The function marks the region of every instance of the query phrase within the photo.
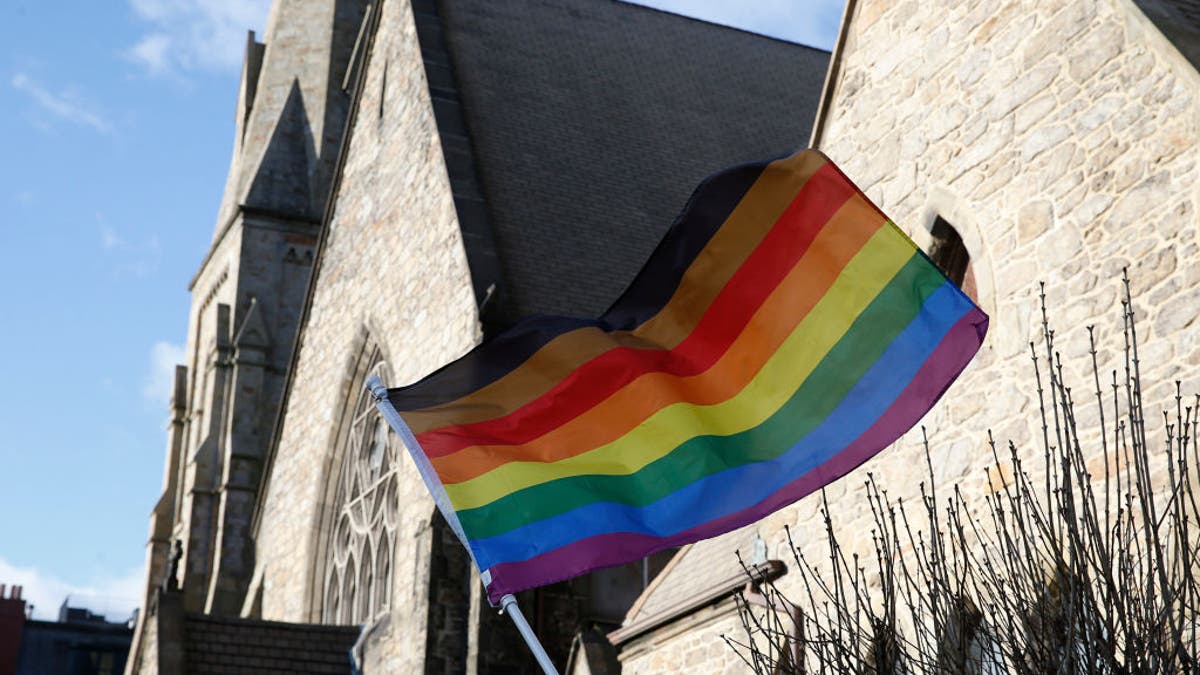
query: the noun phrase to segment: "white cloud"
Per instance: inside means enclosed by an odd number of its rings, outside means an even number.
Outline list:
[[[183,347],[166,341],[159,341],[152,346],[150,356],[150,370],[143,384],[142,391],[144,398],[164,408],[169,403],[174,376],[175,366],[184,362],[185,352]]]
[[[127,50],[127,57],[153,75],[168,75],[197,70],[236,70],[241,64],[247,31],[264,26],[271,0],[129,0],[135,15],[150,25],[145,35]]]
[[[171,69],[170,56],[171,39],[166,35],[159,33],[154,33],[146,36],[130,49],[129,56],[136,62],[142,65],[152,74],[159,75],[168,73]]]
[[[69,90],[64,90],[56,93],[51,91],[25,73],[16,73],[9,84],[16,90],[25,94],[43,111],[61,120],[88,127],[105,134],[112,132],[112,126],[102,115],[95,111],[74,92]]]
[[[56,620],[59,608],[65,600],[70,599],[70,606],[81,607],[106,616],[109,621],[123,621],[129,618],[133,611],[140,603],[142,586],[144,582],[143,570],[140,566],[130,570],[122,576],[100,579],[91,584],[78,585],[44,573],[34,567],[18,567],[0,556],[0,582],[9,586],[22,585],[22,597],[34,607],[34,618],[44,620]],[[6,597],[11,591],[6,589]]]
[[[126,245],[124,241],[112,227],[105,225],[101,229],[101,235],[102,245],[105,250],[123,249]]]

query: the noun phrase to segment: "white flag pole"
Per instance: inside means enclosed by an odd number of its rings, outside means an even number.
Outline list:
[[[479,568],[456,513],[431,463],[420,447],[415,436],[389,400],[386,386],[377,375],[372,375],[365,381],[365,386],[371,393],[382,416],[403,442],[433,498],[437,507],[449,525],[471,556],[474,565]],[[559,675],[544,648],[520,611],[512,594],[506,594],[500,599],[501,612],[509,615],[546,675]],[[485,586],[491,581],[490,571],[481,570],[481,578]]]
[[[545,675],[559,675],[559,674],[539,640],[523,616],[512,594],[507,594],[501,597],[501,612],[508,614],[531,650]]]

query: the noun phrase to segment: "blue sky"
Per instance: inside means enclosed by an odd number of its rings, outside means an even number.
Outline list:
[[[264,27],[269,0],[131,0],[44,2],[40,0],[6,0],[0,7],[0,222],[0,480],[0,583],[22,583],[38,618],[51,618],[65,597],[122,619],[138,603],[149,511],[161,490],[169,370],[181,358],[190,299],[186,288],[209,245],[232,146],[233,114],[245,31]],[[646,0],[643,4],[830,49],[842,11],[842,0],[761,0],[752,4],[712,0]]]

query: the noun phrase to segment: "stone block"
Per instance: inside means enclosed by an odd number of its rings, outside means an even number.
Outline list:
[[[1049,230],[1054,223],[1054,211],[1053,204],[1047,199],[1038,199],[1026,203],[1018,213],[1018,232],[1020,241],[1024,243],[1033,240]]]
[[[1066,139],[1071,135],[1071,130],[1065,123],[1036,129],[1028,135],[1021,148],[1021,157],[1022,161],[1028,162],[1047,150],[1054,147]]]
[[[989,49],[984,48],[967,53],[955,71],[958,83],[962,87],[968,87],[979,81],[989,70],[995,64]]]
[[[979,142],[967,148],[953,161],[949,174],[949,180],[953,181],[980,164],[991,159],[1010,143],[1012,139],[1012,121],[1010,117],[997,122],[982,138]]]
[[[1107,127],[1102,127],[1087,134],[1080,143],[1080,146],[1086,151],[1090,153],[1108,141],[1111,137],[1111,133]]]
[[[1018,160],[1017,153],[1013,151],[1006,151],[986,164],[982,172],[983,178],[971,194],[972,198],[979,200],[985,199],[998,191],[1009,183],[1018,171],[1021,165]]]
[[[1079,118],[1078,124],[1082,131],[1090,131],[1112,119],[1124,102],[1120,96],[1112,95],[1101,98]]]
[[[974,36],[976,48],[979,48],[1009,27],[1020,11],[1017,3],[1005,3],[998,7],[992,7],[986,14],[986,20],[983,20]],[[983,18],[977,10],[976,20]]]
[[[1164,246],[1157,250],[1134,256],[1137,261],[1131,273],[1138,281],[1138,287],[1143,290],[1152,288],[1157,284],[1165,279],[1175,271],[1177,264],[1177,259],[1174,247]]]
[[[1115,198],[1108,194],[1101,193],[1097,193],[1087,196],[1081,205],[1073,211],[1071,215],[1081,227],[1089,227],[1111,206]]]
[[[1111,212],[1105,226],[1111,232],[1122,232],[1143,222],[1148,214],[1164,204],[1171,194],[1171,188],[1168,177],[1165,173],[1159,173],[1143,181],[1119,199]],[[1119,184],[1116,189],[1121,190]]]
[[[1103,66],[1121,53],[1125,43],[1124,28],[1120,23],[1112,22],[1090,32],[1087,39],[1079,42],[1068,56],[1068,69],[1072,77],[1079,82],[1083,82],[1092,76]]]
[[[1054,96],[1050,94],[1045,94],[1029,101],[1017,108],[1013,131],[1018,134],[1022,133],[1034,125],[1044,120],[1048,114],[1056,108],[1058,104]]]
[[[1085,2],[1070,2],[1048,21],[1041,26],[1025,44],[1022,56],[1024,65],[1029,68],[1051,54],[1059,53],[1064,45],[1081,32],[1092,20],[1095,15],[1096,3],[1084,1]]]
[[[1034,96],[1046,90],[1047,86],[1056,78],[1062,68],[1055,62],[1049,62],[1038,66],[1023,74],[1015,80],[1011,86],[1005,88],[997,93],[987,111],[988,119],[995,121],[1008,116],[1015,108],[1029,100]]]
[[[1036,26],[1037,15],[1029,13],[1018,13],[1017,17],[1007,26],[1005,30],[999,33],[988,44],[996,54],[1010,55],[1028,41],[1029,36]]]
[[[938,141],[960,126],[967,117],[967,108],[960,103],[954,102],[944,107],[940,107],[930,114],[926,123],[928,127],[927,137],[929,141]]]

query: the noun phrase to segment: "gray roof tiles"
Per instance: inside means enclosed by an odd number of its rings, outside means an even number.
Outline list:
[[[538,313],[592,316],[600,314],[629,283],[701,179],[725,167],[787,154],[806,145],[829,59],[827,52],[613,0],[417,0],[414,9],[436,12],[452,66],[499,262],[498,323],[508,323],[521,316]],[[452,182],[462,167],[450,165]]]
[[[185,656],[189,674],[200,675],[220,673],[288,673],[311,675],[343,675],[351,670],[350,651],[361,630],[356,626],[332,626],[312,624],[293,624],[245,619],[220,618],[206,615],[188,614],[185,620]]]

